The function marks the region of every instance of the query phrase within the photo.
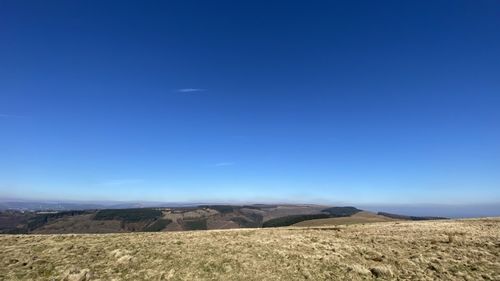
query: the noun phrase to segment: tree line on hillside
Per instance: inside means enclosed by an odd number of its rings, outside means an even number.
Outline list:
[[[345,207],[334,207],[323,209],[320,214],[291,215],[282,217],[275,218],[267,221],[263,223],[263,228],[272,227],[278,227],[289,226],[303,221],[317,219],[331,218],[342,217],[346,217],[351,216],[357,213],[363,211],[354,207],[347,206]]]

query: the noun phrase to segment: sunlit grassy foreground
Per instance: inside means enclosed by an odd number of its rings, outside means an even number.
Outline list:
[[[0,280],[307,280],[369,280],[373,279],[428,280],[500,280],[500,218],[450,221],[393,222],[312,228],[247,229],[182,232],[76,235],[0,235]]]

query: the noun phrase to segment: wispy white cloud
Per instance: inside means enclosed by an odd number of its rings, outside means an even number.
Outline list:
[[[144,180],[140,179],[112,179],[114,180],[109,180],[99,183],[99,185],[106,186],[114,186],[127,185],[136,184],[144,182]]]
[[[22,115],[9,114],[0,113],[0,118],[22,118],[27,117]]]
[[[214,166],[218,167],[227,166],[232,166],[236,164],[233,162],[218,162],[220,163],[216,163]]]
[[[180,88],[182,89],[177,89],[177,92],[185,93],[189,93],[200,92],[206,91],[205,89],[199,88]]]

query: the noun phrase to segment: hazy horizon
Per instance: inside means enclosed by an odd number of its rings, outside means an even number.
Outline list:
[[[252,1],[235,3],[228,1],[109,2],[105,1],[1,1],[0,11],[0,198],[29,198],[38,200],[93,200],[190,202],[344,202],[355,205],[423,205],[428,204],[480,206],[500,203],[500,16],[500,1],[396,1],[294,2]]]
[[[108,207],[119,205],[136,204],[144,204],[144,207],[160,207],[167,206],[171,207],[180,206],[187,206],[205,204],[213,204],[218,205],[222,204],[235,205],[270,204],[295,204],[314,205],[337,206],[353,206],[367,211],[376,212],[385,212],[404,215],[415,216],[438,216],[450,218],[462,218],[483,217],[500,216],[500,202],[490,202],[470,204],[458,203],[447,204],[431,203],[414,203],[408,204],[394,203],[384,203],[374,204],[354,202],[324,201],[273,201],[269,200],[253,201],[247,201],[243,200],[235,201],[205,201],[201,200],[189,201],[148,201],[134,200],[130,201],[102,200],[86,200],[42,199],[16,198],[0,198],[0,208],[2,203],[23,202],[32,202],[37,203],[41,202],[54,204],[58,203],[65,204],[96,204]]]

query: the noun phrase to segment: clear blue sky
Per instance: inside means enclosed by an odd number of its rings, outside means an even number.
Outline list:
[[[500,1],[93,1],[13,1],[0,1],[0,197],[95,200],[216,201],[279,201],[378,203],[475,203],[500,201]]]

